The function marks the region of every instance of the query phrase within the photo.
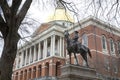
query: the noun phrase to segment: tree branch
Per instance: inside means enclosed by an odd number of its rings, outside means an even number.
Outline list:
[[[0,0],[0,5],[2,9],[4,16],[5,19],[8,24],[9,18],[10,20],[10,15],[11,11],[9,6],[7,2],[7,0]]]
[[[120,0],[116,0],[116,1],[112,6],[108,12],[107,15],[109,15],[111,11],[116,4],[118,4],[117,7],[119,4],[118,5],[119,1]]]
[[[25,16],[32,2],[32,0],[26,0],[20,11],[17,16],[17,24],[16,22],[17,26],[18,27],[19,27]]]
[[[5,38],[7,35],[8,28],[1,15],[0,13],[0,30],[3,36],[1,36]]]
[[[1,13],[0,16],[0,23],[5,23],[3,19]]]
[[[12,8],[11,8],[13,13],[16,15],[17,12],[20,5],[22,1],[23,0],[13,0],[12,3]]]

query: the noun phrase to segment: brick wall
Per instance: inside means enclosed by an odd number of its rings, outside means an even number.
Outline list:
[[[98,74],[103,75],[109,77],[119,77],[120,79],[120,63],[119,65],[120,60],[120,56],[117,51],[117,44],[115,44],[115,55],[111,55],[110,53],[110,49],[109,40],[111,38],[116,42],[120,40],[120,36],[115,35],[111,32],[108,32],[104,30],[99,28],[92,25],[90,25],[86,27],[79,30],[78,30],[80,38],[79,39],[80,42],[82,42],[82,40],[81,38],[83,34],[87,34],[88,40],[88,46],[90,49],[92,54],[92,58],[90,58],[88,57],[89,66],[92,68],[95,68]],[[31,65],[15,70],[13,74],[13,80],[25,80],[41,77],[43,77],[47,75],[48,76],[59,76],[60,74],[60,67],[64,65],[67,60],[69,59],[68,55],[66,55],[67,57],[66,59],[62,59],[53,57],[43,60],[40,61]],[[102,44],[101,37],[102,35],[106,35],[105,36],[107,40],[107,48],[108,52],[107,54],[103,53],[102,49],[102,45],[100,44]],[[79,64],[82,65],[84,64],[82,63],[84,63],[82,58],[79,53],[78,55],[77,53],[77,56],[79,60]],[[74,57],[72,54],[72,64],[74,64],[75,60],[74,62]],[[117,71],[115,71],[115,64],[117,68]],[[70,37],[72,37],[74,36],[73,33],[72,33]]]

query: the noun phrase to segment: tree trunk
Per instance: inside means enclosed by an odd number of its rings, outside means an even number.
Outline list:
[[[17,50],[17,45],[19,38],[17,31],[13,30],[12,29],[9,33],[8,31],[8,34],[6,38],[4,40],[4,46],[1,59],[0,62],[0,69],[1,73],[0,80],[11,80],[12,79],[11,75],[12,77],[13,64],[16,56]]]

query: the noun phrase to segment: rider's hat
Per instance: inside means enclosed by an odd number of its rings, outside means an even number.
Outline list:
[[[73,31],[76,33],[78,33],[78,31]]]

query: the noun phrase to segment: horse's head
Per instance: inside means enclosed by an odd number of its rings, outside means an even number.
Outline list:
[[[68,30],[65,30],[64,33],[65,38],[68,38],[69,36]]]

